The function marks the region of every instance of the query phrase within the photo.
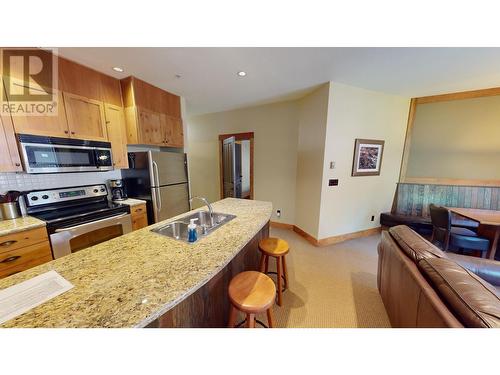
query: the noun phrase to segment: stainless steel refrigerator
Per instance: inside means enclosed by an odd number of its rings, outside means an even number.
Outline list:
[[[128,197],[142,199],[147,201],[148,215],[148,220],[150,224],[165,220],[182,213],[189,211],[190,207],[189,202],[189,190],[186,155],[184,153],[149,151],[147,152],[131,152],[128,154],[129,160],[129,169],[122,170],[122,177],[125,183],[125,187]]]

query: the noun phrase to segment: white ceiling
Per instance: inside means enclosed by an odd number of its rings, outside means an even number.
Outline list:
[[[185,97],[189,114],[215,112],[301,96],[317,85],[329,81],[339,82],[363,88],[409,97],[414,97],[500,86],[500,48],[59,48],[60,55],[119,78],[133,75],[166,90]],[[113,65],[125,68],[125,73],[117,73],[112,70]],[[248,72],[245,78],[238,77],[236,73],[241,70]],[[175,78],[178,73],[182,78]]]

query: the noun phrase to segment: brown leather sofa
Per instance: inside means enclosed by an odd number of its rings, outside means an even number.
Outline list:
[[[379,257],[378,264],[378,287],[392,326],[397,327],[500,327],[500,262],[450,253],[445,253],[408,227],[401,224],[383,232],[378,248]]]

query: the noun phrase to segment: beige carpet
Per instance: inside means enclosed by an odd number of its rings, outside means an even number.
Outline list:
[[[277,327],[293,328],[297,327],[322,328],[351,327],[391,327],[376,285],[377,263],[377,247],[379,235],[348,241],[335,245],[319,248],[315,247],[291,230],[272,228],[270,236],[283,238],[290,243],[290,252],[287,256],[287,264],[291,287],[283,295],[283,306],[274,305],[274,314]],[[275,262],[270,259],[270,268],[275,271]],[[265,315],[257,317],[266,322]]]

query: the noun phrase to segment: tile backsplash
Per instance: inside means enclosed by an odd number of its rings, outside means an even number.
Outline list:
[[[102,172],[68,173],[43,174],[9,173],[0,173],[0,193],[4,193],[10,190],[16,190],[20,191],[46,189],[74,186],[79,186],[103,183],[107,183],[108,179],[117,179],[121,178],[121,170],[112,170],[114,171]]]

